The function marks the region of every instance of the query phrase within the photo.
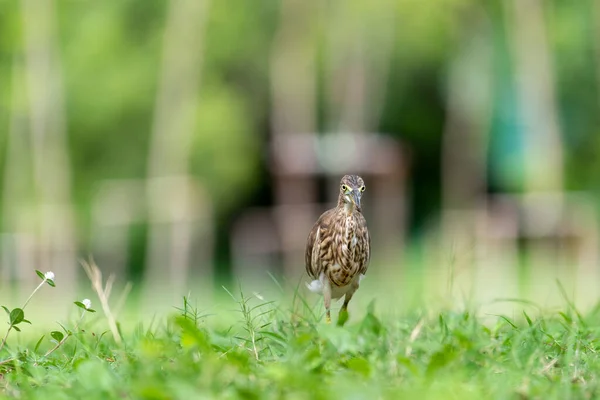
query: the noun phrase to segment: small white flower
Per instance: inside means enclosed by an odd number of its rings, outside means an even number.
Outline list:
[[[90,309],[92,302],[91,304],[91,300],[86,298],[87,299],[83,299],[81,303],[85,306],[86,309]]]
[[[51,271],[47,271],[49,272],[46,272],[44,276],[46,280],[54,280],[55,276],[55,274]]]

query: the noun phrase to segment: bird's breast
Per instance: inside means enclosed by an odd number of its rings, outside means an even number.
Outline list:
[[[362,239],[359,221],[356,215],[350,215],[338,214],[338,218],[333,224],[331,243],[328,247],[330,253],[324,252],[325,256],[329,253],[330,257],[324,257],[327,274],[334,286],[343,287],[349,284],[356,276],[361,267],[362,258]]]
[[[339,249],[337,263],[347,270],[355,270],[357,267],[357,262],[359,258],[357,252],[359,240],[358,233],[356,229],[356,224],[352,219],[348,219],[345,228],[343,235],[340,236]]]

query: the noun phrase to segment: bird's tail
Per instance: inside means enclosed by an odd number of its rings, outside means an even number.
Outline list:
[[[322,288],[323,290],[322,283],[320,280],[314,280],[311,282],[306,284],[307,288],[312,292],[317,293],[322,293]]]

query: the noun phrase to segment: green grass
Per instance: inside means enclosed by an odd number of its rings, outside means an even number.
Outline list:
[[[563,310],[552,312],[536,311],[526,304],[518,317],[476,315],[476,310],[434,310],[423,308],[399,315],[380,314],[374,301],[361,312],[351,309],[350,321],[344,327],[324,324],[321,306],[313,296],[309,302],[298,292],[290,299],[267,303],[258,296],[245,297],[241,290],[230,294],[227,306],[234,311],[228,314],[205,312],[185,296],[181,305],[175,305],[170,316],[146,324],[133,320],[122,321],[122,344],[115,341],[102,312],[77,314],[71,323],[64,323],[64,343],[48,356],[44,356],[62,337],[44,332],[32,336],[36,326],[19,325],[23,333],[12,332],[0,356],[0,374],[1,394],[6,397],[40,399],[194,399],[198,398],[253,399],[399,399],[536,399],[596,398],[598,394],[600,320],[597,308],[583,316],[567,298]]]

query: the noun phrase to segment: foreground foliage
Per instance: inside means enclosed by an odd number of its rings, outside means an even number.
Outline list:
[[[48,339],[17,346],[7,346],[1,354],[0,375],[1,393],[9,397],[51,399],[72,398],[100,399],[111,398],[177,399],[200,398],[253,399],[417,398],[435,399],[528,398],[595,398],[598,394],[598,336],[600,325],[596,311],[582,317],[570,304],[564,311],[530,316],[525,310],[517,320],[499,315],[488,323],[466,311],[420,312],[395,318],[379,316],[373,303],[362,320],[352,320],[344,327],[321,323],[321,315],[300,301],[290,309],[274,303],[265,303],[256,298],[248,299],[241,295],[234,296],[239,306],[240,321],[224,329],[219,327],[219,317],[203,315],[184,298],[184,304],[166,320],[148,327],[141,325],[122,335],[122,343],[118,345],[108,330],[104,334],[84,326],[71,333],[72,338],[46,358]]]

